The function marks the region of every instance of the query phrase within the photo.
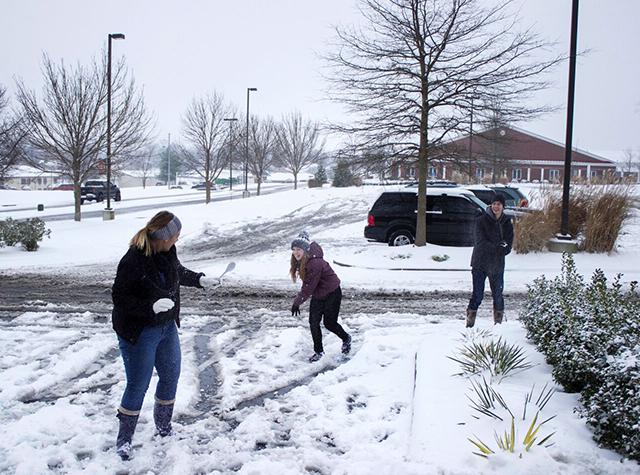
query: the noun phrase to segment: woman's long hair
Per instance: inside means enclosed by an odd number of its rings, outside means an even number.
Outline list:
[[[130,246],[135,247],[143,252],[145,256],[150,256],[153,252],[153,248],[151,244],[152,239],[151,239],[150,234],[166,226],[174,217],[173,213],[166,211],[161,211],[151,218],[144,228],[141,229],[134,235],[129,244]]]
[[[305,252],[302,257],[300,261],[299,261],[291,254],[290,269],[290,276],[295,284],[298,275],[304,281],[305,275],[306,264],[308,260],[308,256],[306,252]]]

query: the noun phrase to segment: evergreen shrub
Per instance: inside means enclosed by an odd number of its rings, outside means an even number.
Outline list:
[[[580,392],[583,405],[582,414],[593,429],[596,441],[633,459],[640,460],[640,318],[640,298],[636,281],[625,289],[618,274],[610,283],[601,270],[596,270],[588,283],[577,272],[571,255],[564,254],[561,275],[553,280],[540,277],[529,286],[527,299],[520,317],[529,335],[553,367],[553,377],[569,392]]]
[[[9,218],[0,222],[0,247],[5,245],[9,246],[13,246],[20,243],[25,250],[30,251],[36,251],[39,247],[39,243],[45,236],[50,237],[51,229],[46,229],[44,221],[39,218],[32,218],[20,221]]]

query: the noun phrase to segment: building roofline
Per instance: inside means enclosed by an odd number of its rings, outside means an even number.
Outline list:
[[[504,125],[506,126],[485,128],[474,133],[474,135],[478,135],[484,132],[498,128],[502,128],[509,129],[546,142],[560,147],[565,148],[564,144],[557,141],[512,125]],[[606,158],[576,147],[572,147],[572,152],[577,152],[595,159],[615,165],[615,162]],[[469,134],[462,135],[450,141],[450,143],[460,140],[468,136]]]

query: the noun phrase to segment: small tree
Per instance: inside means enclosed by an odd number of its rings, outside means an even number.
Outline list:
[[[276,130],[277,151],[279,161],[282,166],[293,174],[294,178],[294,189],[297,189],[298,175],[303,168],[315,162],[322,154],[322,150],[324,146],[320,141],[318,124],[308,120],[304,120],[300,112],[295,112],[285,116],[279,125]]]
[[[224,118],[232,115],[232,109],[225,101],[222,95],[215,92],[203,98],[194,99],[183,116],[183,134],[187,142],[184,152],[185,164],[188,169],[198,174],[206,184],[206,193],[205,202],[210,203],[211,187],[215,180],[219,176],[226,164],[227,158],[223,150],[228,136]]]
[[[320,164],[317,169],[314,176],[315,181],[321,186],[326,183],[327,183],[327,177],[325,168]]]
[[[26,131],[21,125],[21,118],[9,112],[8,109],[9,102],[6,93],[6,88],[0,84],[0,181],[4,178],[9,170],[16,165],[21,154],[21,147]]]
[[[337,163],[334,173],[333,183],[332,183],[334,187],[347,187],[353,185],[353,180],[354,178],[349,165],[350,164],[342,160]]]

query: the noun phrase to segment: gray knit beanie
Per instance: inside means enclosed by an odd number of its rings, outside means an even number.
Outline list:
[[[180,232],[182,226],[180,221],[177,216],[174,216],[168,224],[161,228],[157,230],[150,233],[150,237],[155,240],[167,240],[171,238]]]
[[[311,242],[308,234],[306,231],[302,231],[291,243],[291,250],[295,247],[299,248],[307,252],[309,251]]]

